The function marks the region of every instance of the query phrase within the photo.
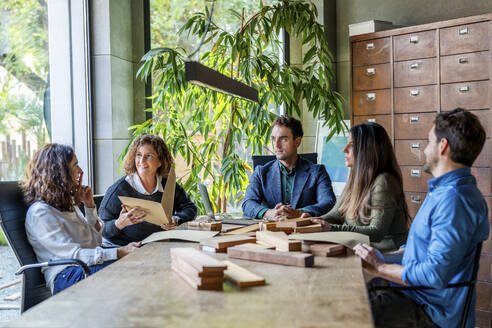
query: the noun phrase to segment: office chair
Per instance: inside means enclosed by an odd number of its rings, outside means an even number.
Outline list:
[[[257,165],[264,165],[269,162],[276,159],[276,155],[254,155],[252,156],[253,164],[253,171]],[[299,154],[300,157],[313,163],[313,164],[317,164],[318,153],[307,153],[305,154]]]
[[[51,296],[50,290],[46,287],[46,283],[43,275],[41,271],[42,267],[68,264],[81,266],[86,276],[90,273],[87,265],[83,262],[75,259],[59,260],[53,260],[46,262],[38,263],[34,252],[28,241],[25,229],[25,221],[27,209],[21,189],[16,181],[2,181],[0,184],[0,226],[5,236],[21,267],[15,274],[23,274],[22,285],[21,313]]]

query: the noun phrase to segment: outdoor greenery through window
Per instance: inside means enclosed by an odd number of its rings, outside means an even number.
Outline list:
[[[49,78],[48,35],[47,0],[1,0],[0,5],[0,142],[1,146],[0,159],[0,180],[18,180],[22,178],[25,166],[36,150],[50,140],[50,109]]]

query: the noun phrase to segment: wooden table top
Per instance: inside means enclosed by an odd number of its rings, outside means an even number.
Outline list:
[[[194,290],[170,268],[170,247],[197,247],[196,243],[170,242],[158,242],[146,245],[133,253],[27,311],[18,320],[7,323],[9,327],[199,327],[373,327],[368,299],[361,267],[361,260],[355,256],[332,258],[315,257],[315,267],[309,268],[293,267],[233,259],[228,259],[266,278],[266,285],[242,289],[226,283],[223,292]],[[227,259],[226,254],[211,254],[218,259]]]

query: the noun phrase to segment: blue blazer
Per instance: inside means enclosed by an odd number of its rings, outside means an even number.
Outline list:
[[[330,178],[323,165],[318,165],[299,157],[296,166],[295,176],[291,199],[291,206],[295,209],[304,209],[310,211],[315,216],[319,216],[328,212],[335,204],[336,198],[333,192]],[[274,160],[262,166],[257,166],[250,178],[250,182],[247,188],[244,200],[242,207],[244,216],[248,217],[255,218],[262,209],[266,208],[270,209],[282,202],[281,174],[279,166],[278,160]]]

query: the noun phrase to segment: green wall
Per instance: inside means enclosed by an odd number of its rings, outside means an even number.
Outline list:
[[[451,19],[488,13],[492,12],[492,0],[435,0],[431,1],[427,0],[336,0],[336,54],[338,78],[337,85],[338,89],[346,99],[345,110],[347,116],[350,100],[349,96],[350,84],[350,59],[348,25],[373,19],[378,20],[389,21],[396,25],[410,26]],[[327,27],[332,26],[334,22],[324,20]]]

